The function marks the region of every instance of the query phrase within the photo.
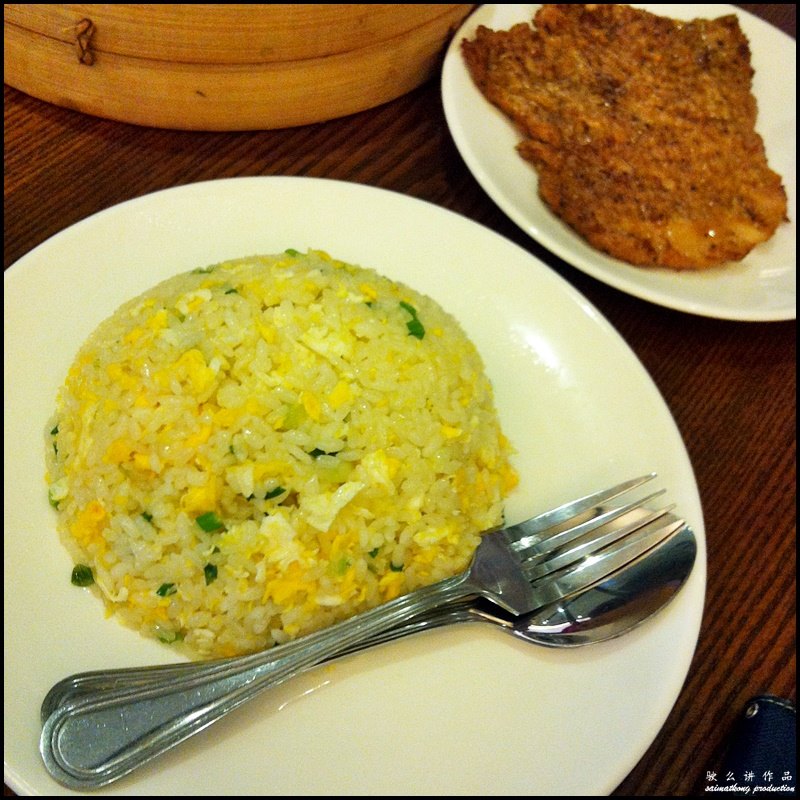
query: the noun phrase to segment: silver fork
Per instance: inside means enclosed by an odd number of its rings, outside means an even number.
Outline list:
[[[616,518],[646,504],[661,492],[600,513],[593,513],[595,508],[652,480],[651,474],[573,501],[515,526],[484,535],[470,567],[459,575],[418,590],[324,630],[309,635],[269,651],[232,659],[183,665],[180,670],[161,668],[164,680],[81,694],[60,704],[53,701],[40,738],[40,752],[50,773],[61,783],[72,788],[92,788],[110,783],[198,732],[265,689],[277,685],[304,670],[344,652],[401,623],[445,603],[480,595],[516,615],[526,613],[592,585],[654,545],[656,540],[637,543],[629,538],[646,523],[639,522],[593,537],[591,533]],[[669,508],[645,515],[650,522]]]

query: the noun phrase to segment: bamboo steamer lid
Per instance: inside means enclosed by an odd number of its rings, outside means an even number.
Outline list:
[[[396,4],[4,4],[4,80],[8,84],[39,99],[101,117],[148,126],[192,130],[253,130],[296,126],[340,117],[383,104],[419,86],[436,72],[448,40],[475,5]]]

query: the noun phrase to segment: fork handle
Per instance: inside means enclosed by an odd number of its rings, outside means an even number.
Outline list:
[[[202,730],[264,690],[278,685],[311,666],[318,664],[434,606],[481,592],[467,572],[428,587],[424,587],[343,622],[268,651],[234,659],[198,664],[195,669],[146,686],[88,693],[57,707],[44,723],[40,741],[40,752],[51,775],[62,784],[73,789],[97,788],[116,780]]]

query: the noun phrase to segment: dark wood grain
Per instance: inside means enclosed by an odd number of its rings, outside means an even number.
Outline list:
[[[682,693],[652,747],[614,794],[621,796],[690,796],[704,792],[706,770],[718,771],[734,719],[750,696],[767,692],[794,700],[796,675],[795,465],[796,323],[740,323],[696,317],[655,306],[622,293],[568,266],[533,242],[496,208],[465,167],[447,131],[436,80],[383,107],[346,118],[295,129],[246,133],[196,133],[148,129],[98,119],[43,103],[5,86],[4,264],[6,268],[46,238],[99,210],[153,191],[201,180],[250,175],[298,175],[331,178],[384,187],[442,205],[494,229],[546,262],[595,304],[633,348],[658,386],[682,433],[697,476],[706,518],[708,550],[707,603],[698,648]],[[795,5],[755,4],[741,6],[795,37]]]

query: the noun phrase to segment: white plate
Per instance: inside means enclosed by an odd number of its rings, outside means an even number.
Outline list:
[[[597,251],[551,213],[538,196],[536,171],[514,149],[520,137],[512,123],[479,92],[468,73],[459,48],[464,38],[472,39],[478,24],[497,30],[508,29],[512,24],[531,21],[539,5],[511,4],[484,4],[471,15],[452,39],[443,65],[442,92],[446,121],[462,158],[481,186],[506,215],[532,237],[574,267],[618,289],[654,303],[698,315],[734,320],[771,321],[796,318],[796,42],[771,25],[731,5],[634,5],[673,18],[712,18],[735,12],[751,46],[755,75],[753,88],[759,107],[757,129],[764,139],[770,166],[782,176],[789,200],[789,223],[782,224],[772,239],[756,248],[742,262],[711,270],[695,272],[637,268]]]
[[[43,481],[44,430],[56,392],[80,343],[117,305],[171,274],[233,257],[315,247],[406,282],[433,297],[458,317],[486,360],[504,428],[517,448],[521,483],[506,511],[512,523],[585,491],[655,469],[700,537],[700,558],[688,585],[664,614],[621,640],[578,651],[554,651],[527,645],[483,625],[440,631],[328,666],[279,687],[152,765],[103,791],[107,794],[210,795],[241,794],[499,795],[608,793],[634,767],[662,726],[682,686],[697,640],[705,589],[704,527],[697,487],[684,445],[667,407],[639,361],[596,309],[559,277],[519,247],[467,219],[418,200],[361,185],[300,178],[246,178],[196,184],[149,195],[106,210],[58,234],[21,259],[4,275],[5,301],[5,779],[18,793],[65,794],[46,774],[37,751],[40,702],[53,682],[79,670],[170,661],[170,651],[106,619],[97,599],[69,584],[70,561],[57,539]]]

